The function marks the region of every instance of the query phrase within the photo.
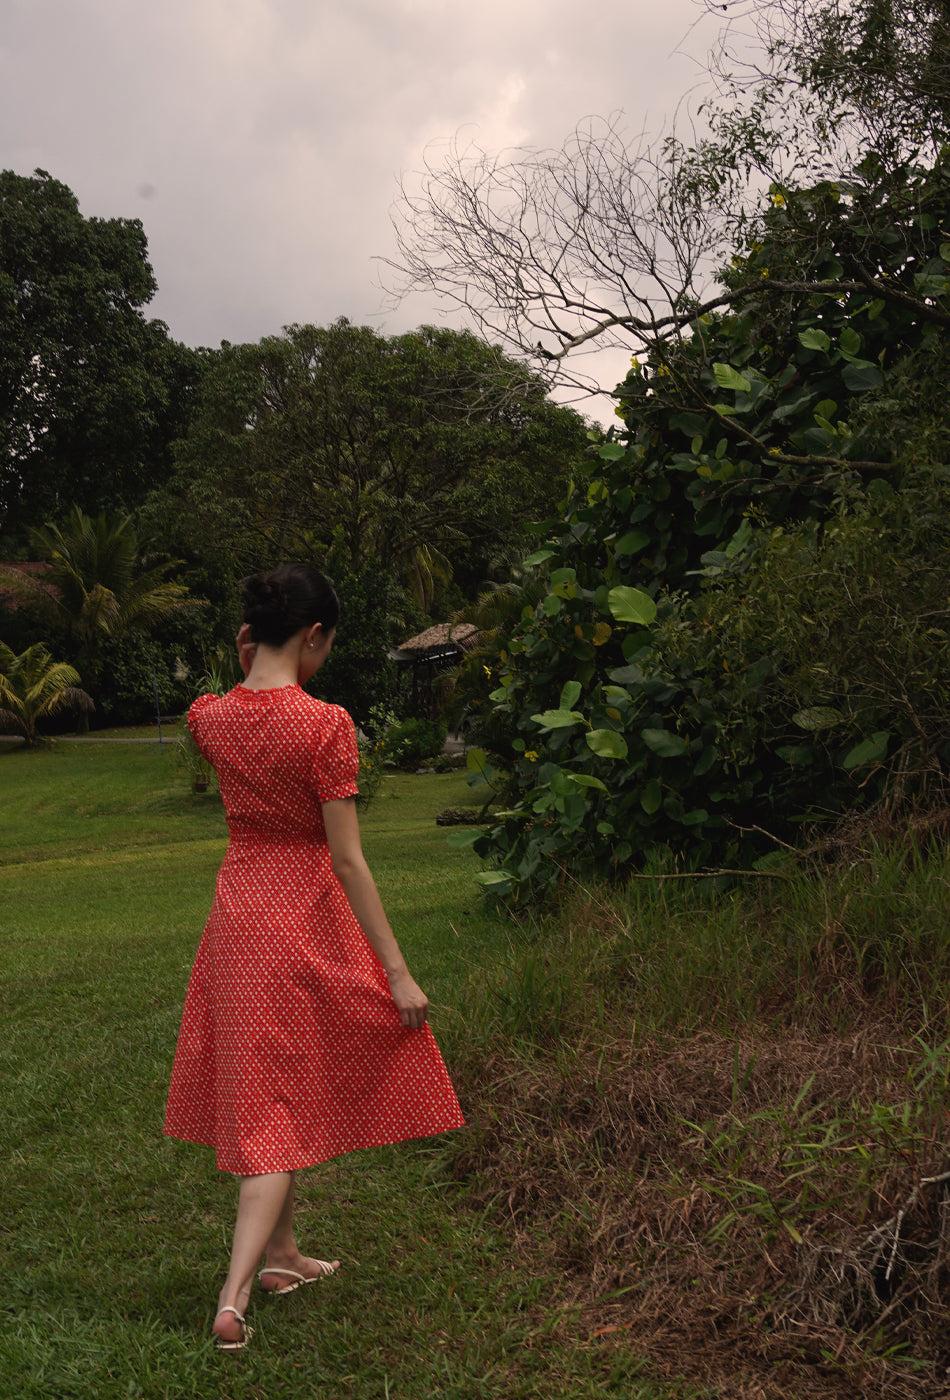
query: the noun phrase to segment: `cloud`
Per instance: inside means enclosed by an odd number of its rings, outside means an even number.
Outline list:
[[[196,344],[259,339],[291,321],[327,322],[341,315],[379,324],[384,305],[372,259],[392,253],[389,211],[401,173],[421,168],[426,150],[459,134],[489,150],[512,145],[557,146],[581,117],[624,109],[634,127],[660,128],[696,75],[696,61],[677,51],[683,40],[700,54],[705,41],[689,32],[698,12],[694,0],[669,0],[662,6],[614,0],[583,7],[559,0],[322,0],[167,0],[147,6],[121,0],[7,0],[0,52],[0,121],[4,165],[23,173],[42,166],[73,189],[85,214],[142,218],[160,290],[153,306],[177,338]],[[412,304],[387,318],[390,330],[437,317],[439,307]]]

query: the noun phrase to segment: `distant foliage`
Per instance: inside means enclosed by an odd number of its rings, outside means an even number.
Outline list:
[[[552,403],[542,378],[467,332],[429,327],[391,338],[342,318],[330,326],[294,325],[260,343],[222,348],[202,384],[188,432],[177,445],[178,473],[152,502],[151,513],[186,550],[198,547],[217,557],[239,561],[247,573],[277,558],[326,557],[342,547],[346,567],[357,573],[384,560],[387,573],[429,613],[455,573],[469,589],[481,581],[491,556],[506,548],[522,548],[528,521],[549,511],[567,484],[584,443],[584,422],[575,411]]]
[[[194,693],[194,685],[187,675],[176,671],[176,658],[153,639],[138,633],[105,640],[100,649],[101,681],[99,687],[100,699],[98,709],[100,723],[107,725],[137,724],[154,720],[157,712],[164,716],[181,714],[186,710]]]

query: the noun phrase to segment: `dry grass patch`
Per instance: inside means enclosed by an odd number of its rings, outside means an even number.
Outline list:
[[[950,1321],[946,1312],[948,1182],[938,1179],[946,1164],[942,1110],[908,1098],[916,1062],[913,1054],[893,1044],[894,1026],[883,1025],[846,1038],[763,1031],[734,1040],[708,1032],[682,1044],[670,1039],[620,1040],[535,1057],[516,1068],[501,1054],[484,1059],[474,1133],[454,1161],[457,1175],[473,1183],[477,1197],[505,1215],[528,1253],[543,1245],[545,1267],[563,1273],[563,1303],[579,1309],[576,1322],[591,1339],[623,1335],[636,1351],[694,1381],[721,1383],[725,1396],[847,1395],[859,1372],[864,1395],[922,1395],[923,1375],[906,1357],[927,1358],[931,1380],[950,1362]],[[789,1389],[787,1366],[795,1366],[797,1389]]]
[[[853,881],[825,882],[770,911],[758,896],[719,911],[688,894],[656,911],[662,926],[625,921],[601,902],[574,906],[566,923],[529,943],[495,989],[497,1036],[483,1035],[466,1063],[463,1091],[474,1129],[459,1146],[453,1169],[494,1217],[506,1221],[522,1254],[561,1278],[562,1328],[582,1334],[590,1346],[622,1346],[649,1358],[656,1377],[680,1376],[736,1400],[822,1396],[933,1397],[950,1395],[950,1225],[946,984],[927,976],[913,952],[934,945],[895,925],[895,908],[916,921],[916,896],[890,875],[866,882],[864,904],[886,891],[887,919],[855,911]],[[713,987],[704,959],[711,945],[730,972],[682,1024],[683,988]],[[940,881],[930,868],[924,891]]]

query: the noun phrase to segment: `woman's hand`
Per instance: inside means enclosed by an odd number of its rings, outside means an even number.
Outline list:
[[[250,672],[257,650],[257,644],[252,641],[250,636],[251,632],[250,625],[246,623],[241,626],[236,638],[238,659],[245,679]]]
[[[400,1013],[403,1026],[409,1028],[421,1028],[425,1023],[427,1018],[428,1000],[409,973],[405,972],[389,974],[390,993]]]

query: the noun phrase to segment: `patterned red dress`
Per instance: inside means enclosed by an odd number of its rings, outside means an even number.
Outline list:
[[[189,711],[188,722],[200,750],[217,771],[231,836],[192,973],[174,1061],[164,1133],[216,1147],[218,1168],[244,1176],[302,1168],[351,1150],[429,1135],[463,1125],[458,1103],[431,1030],[403,1028],[383,970],[332,871],[320,804],[356,794],[357,752],[354,727],[346,711],[313,698],[296,686],[257,691],[238,686],[225,696],[202,695]]]

